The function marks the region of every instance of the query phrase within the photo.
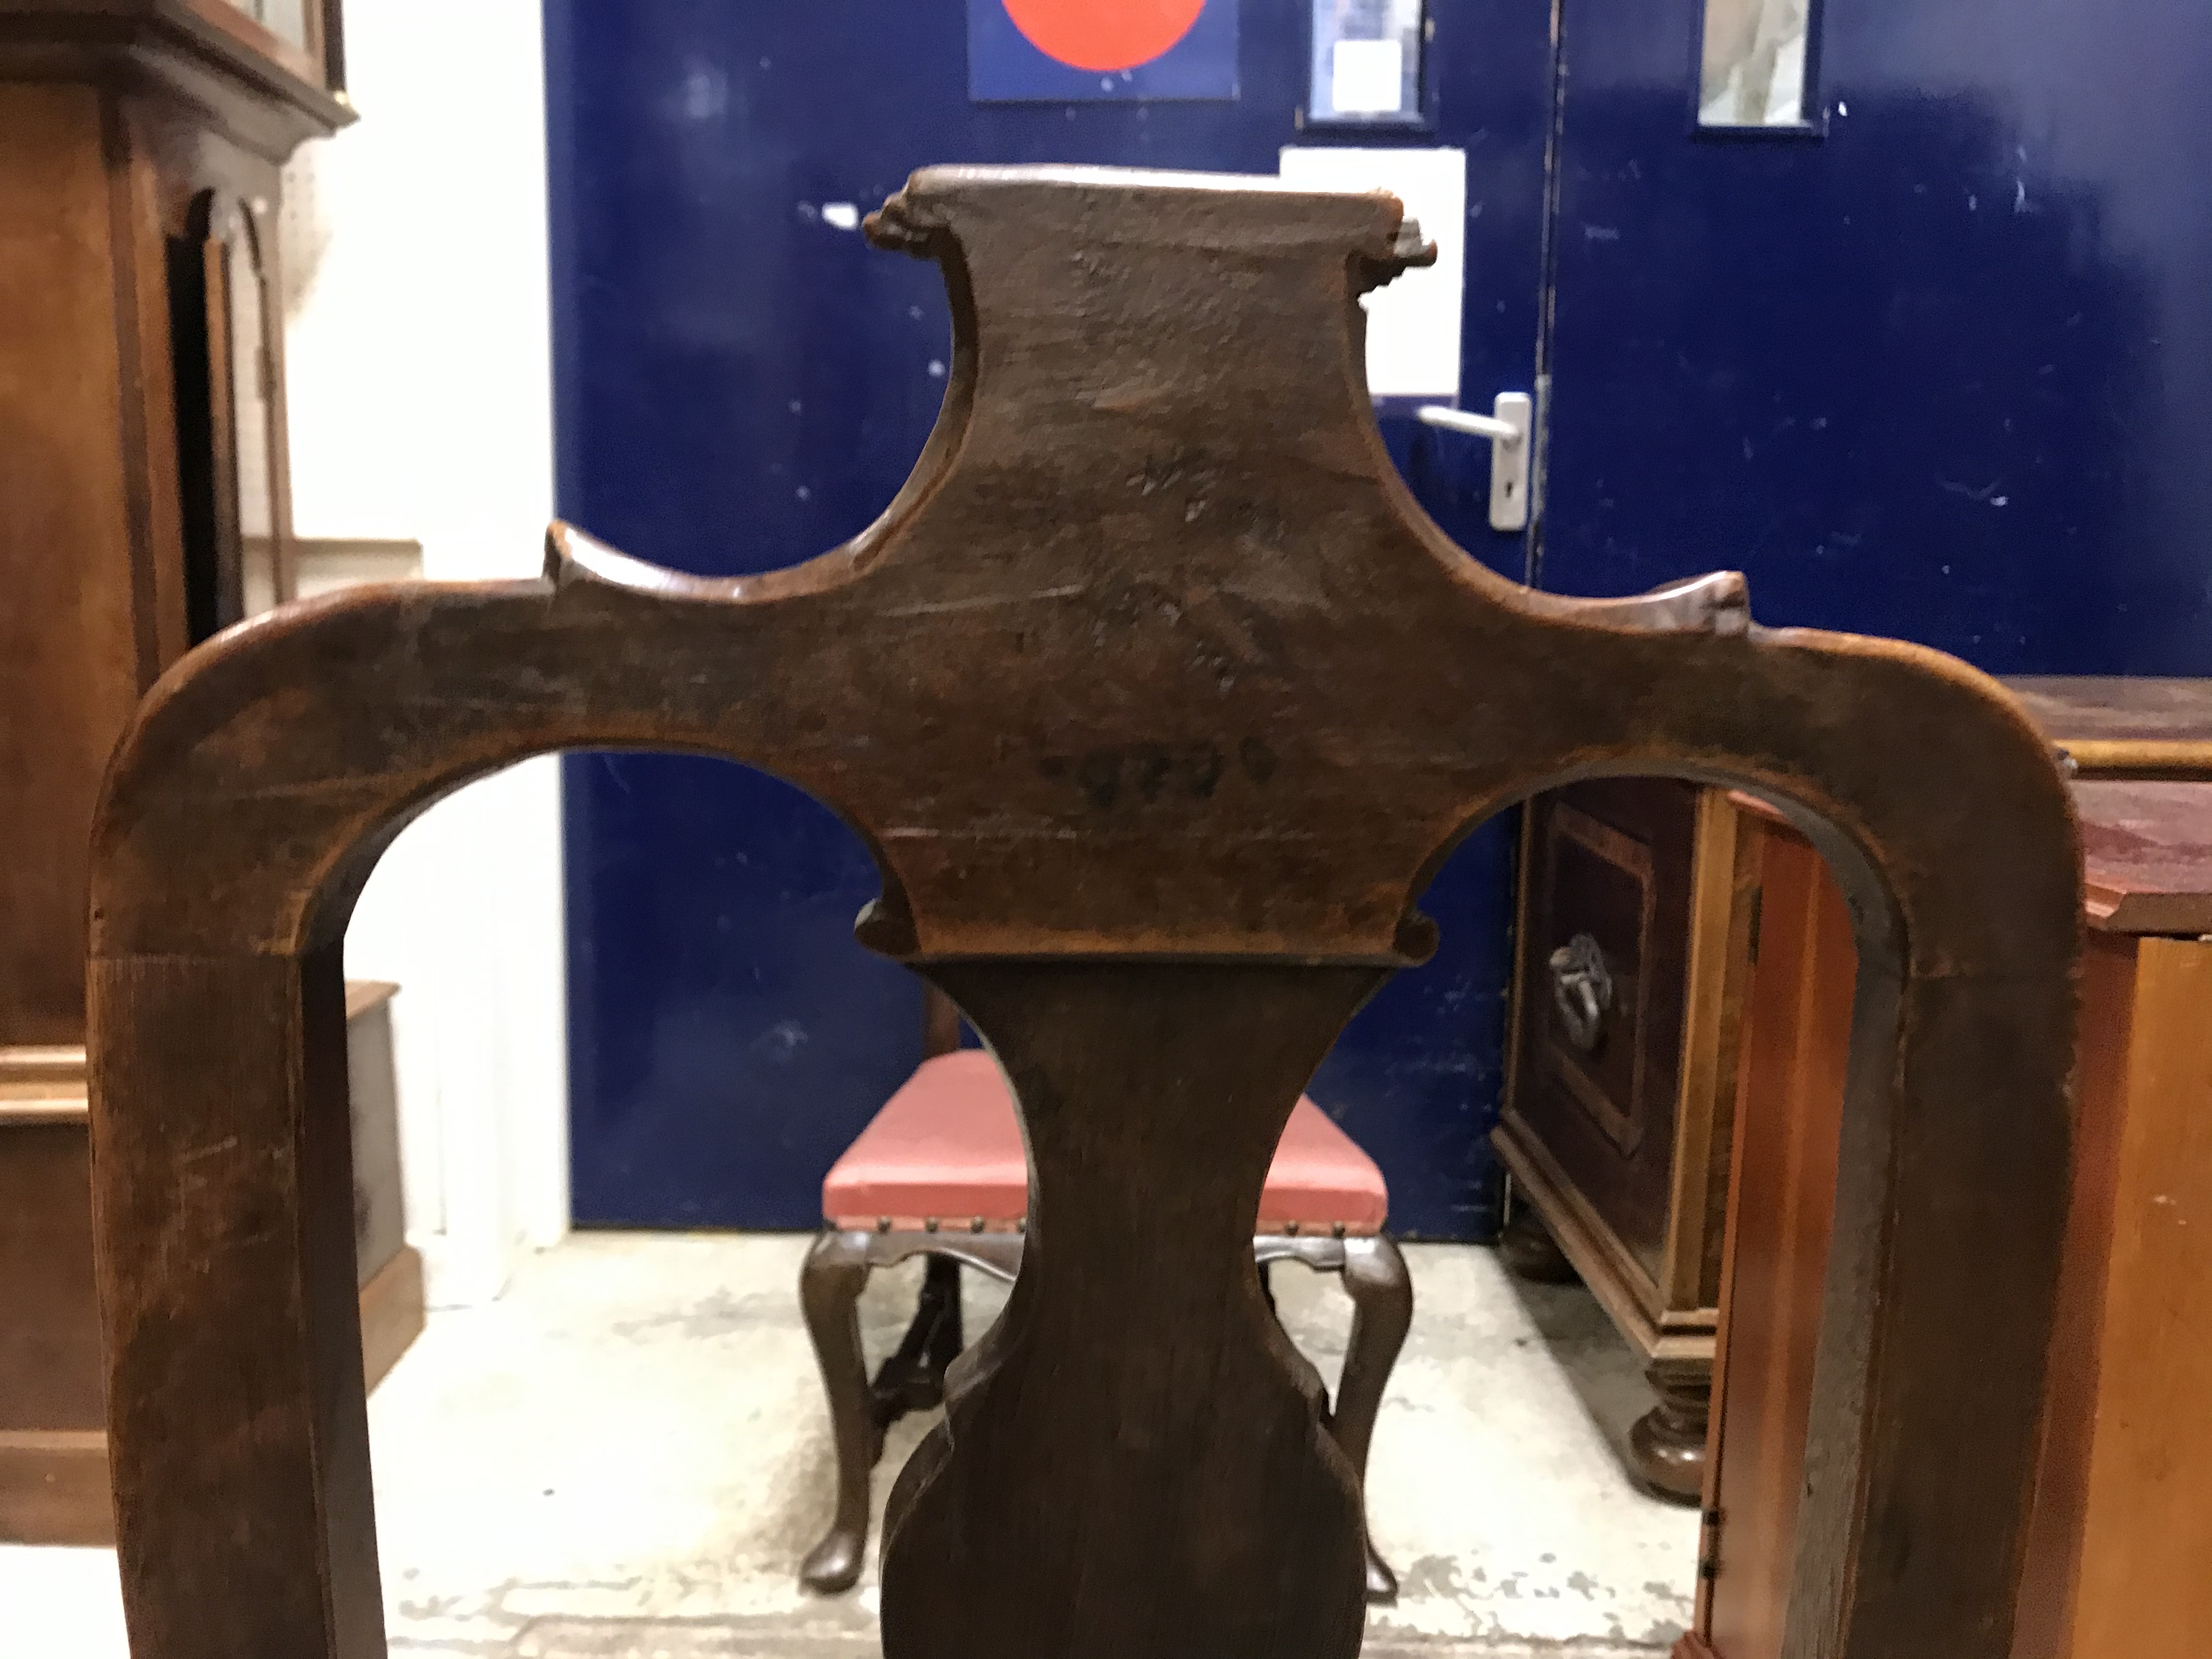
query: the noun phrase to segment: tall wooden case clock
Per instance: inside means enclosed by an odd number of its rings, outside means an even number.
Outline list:
[[[103,769],[140,696],[189,645],[289,591],[290,563],[277,228],[281,167],[301,143],[345,125],[337,0],[0,0],[0,1538],[95,1539],[106,1531],[101,1377],[91,1272],[82,1055],[88,836]]]

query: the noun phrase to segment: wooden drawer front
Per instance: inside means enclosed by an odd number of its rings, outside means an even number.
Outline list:
[[[1698,791],[1672,781],[1635,779],[1580,784],[1531,805],[1529,901],[1522,945],[1520,1051],[1513,1111],[1565,1182],[1571,1186],[1657,1286],[1663,1277],[1681,1049],[1691,877]],[[1612,988],[1593,1045],[1578,1044],[1561,1009],[1552,965],[1553,954],[1581,940],[1595,944]]]

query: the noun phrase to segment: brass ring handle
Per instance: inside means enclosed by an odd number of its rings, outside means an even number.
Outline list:
[[[1602,1034],[1603,1018],[1613,1004],[1613,983],[1601,948],[1590,934],[1582,932],[1552,953],[1548,960],[1555,1007],[1571,1045],[1585,1054],[1595,1051]]]

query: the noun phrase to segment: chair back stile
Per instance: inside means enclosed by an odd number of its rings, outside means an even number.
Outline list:
[[[925,982],[923,989],[923,1054],[926,1060],[958,1052],[962,1045],[960,1014],[957,1006],[933,985]]]

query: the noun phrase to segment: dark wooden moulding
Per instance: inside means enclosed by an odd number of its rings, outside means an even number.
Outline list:
[[[2002,687],[1946,657],[1893,642],[1752,626],[1741,580],[1723,574],[1638,599],[1577,602],[1519,589],[1485,571],[1425,520],[1396,479],[1367,404],[1358,295],[1428,253],[1390,196],[1305,194],[1263,180],[1053,169],[926,169],[869,222],[873,238],[942,264],[957,330],[945,410],[908,484],[853,543],[763,577],[699,580],[639,564],[556,526],[539,580],[364,589],[295,606],[212,641],[157,686],[116,758],[95,830],[91,1008],[100,1252],[123,1577],[137,1659],[358,1659],[384,1651],[349,1231],[340,944],[351,901],[398,828],[440,795],[521,756],[566,746],[656,748],[732,757],[793,781],[836,807],[872,849],[884,884],[857,933],[950,994],[993,1046],[1018,1091],[1033,1162],[1032,1225],[1007,1309],[950,1379],[948,1414],[899,1479],[883,1545],[882,1629],[890,1659],[1340,1659],[1362,1638],[1362,1525],[1354,1476],[1261,1294],[1250,1242],[1269,1152],[1304,1081],[1360,1001],[1433,944],[1414,896],[1469,826],[1537,789],[1601,773],[1658,772],[1754,790],[1811,833],[1851,895],[1863,959],[1838,1204],[1791,1604],[1792,1653],[1860,1659],[2002,1659],[2064,1206],[2080,905],[2076,824],[2051,754]]]

